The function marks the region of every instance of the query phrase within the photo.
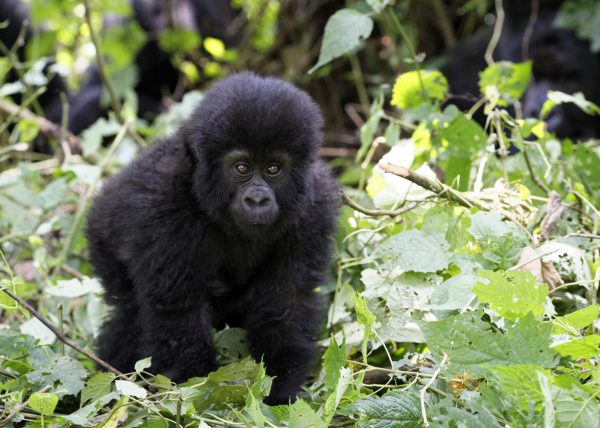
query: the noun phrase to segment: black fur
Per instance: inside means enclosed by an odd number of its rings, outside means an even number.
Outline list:
[[[538,117],[549,90],[556,90],[567,93],[583,92],[586,98],[595,103],[600,103],[600,54],[592,52],[588,41],[578,39],[574,31],[557,28],[554,22],[563,0],[539,0],[539,10],[529,38],[525,37],[532,12],[532,0],[504,0],[506,18],[500,39],[494,54],[494,60],[506,60],[516,62],[531,60],[533,64],[533,75],[522,101],[522,108],[524,117]],[[458,96],[450,101],[462,109],[467,111],[478,97],[478,73],[485,68],[484,54],[492,35],[492,28],[485,28],[459,44],[450,54],[450,61],[442,70],[448,79],[450,85],[451,93]],[[567,137],[583,140],[600,137],[600,121],[594,116],[587,114],[570,102],[553,108],[546,120],[549,130],[561,138]],[[483,124],[486,118],[479,110],[474,117]]]
[[[254,358],[265,361],[268,374],[276,376],[268,403],[282,403],[294,398],[306,377],[315,354],[314,337],[321,325],[321,302],[314,288],[319,284],[330,261],[338,204],[335,180],[317,157],[322,141],[322,118],[317,106],[306,93],[281,80],[242,73],[222,80],[206,93],[205,99],[178,133],[153,145],[135,161],[107,183],[95,201],[88,218],[88,235],[91,260],[106,289],[106,298],[113,308],[112,315],[103,328],[99,341],[99,355],[123,371],[131,371],[136,360],[152,355],[152,371],[163,373],[178,381],[206,374],[216,367],[210,326],[240,326],[246,329]],[[279,215],[271,225],[251,225],[238,222],[231,213],[240,186],[224,163],[225,157],[239,150],[247,150],[253,160],[283,154],[292,160],[279,180],[269,181],[279,207]]]

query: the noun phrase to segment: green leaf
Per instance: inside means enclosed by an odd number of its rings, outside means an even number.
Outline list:
[[[553,349],[557,351],[562,356],[569,356],[576,360],[582,358],[594,358],[599,355],[600,335],[595,334],[587,336],[573,339],[563,343],[553,346]]]
[[[496,102],[501,106],[506,106],[520,99],[523,95],[529,83],[532,67],[532,62],[516,63],[506,61],[502,61],[489,65],[486,69],[480,73],[479,82],[479,87],[482,94]]]
[[[480,281],[474,286],[473,291],[477,296],[480,302],[489,304],[490,308],[507,319],[514,320],[530,312],[537,317],[541,317],[545,310],[544,306],[549,290],[547,285],[537,283],[535,277],[529,272],[513,270],[496,272],[486,271],[482,271],[477,274],[488,281],[488,285]]]
[[[190,30],[180,29],[168,29],[161,32],[159,38],[159,44],[162,49],[169,53],[189,53],[197,50],[201,44],[201,40],[198,32]],[[217,49],[215,44],[211,42],[208,42],[208,47],[213,51],[217,53]],[[219,39],[211,39],[215,41]],[[213,54],[210,50],[209,53]]]
[[[370,428],[414,428],[422,426],[422,417],[420,407],[420,398],[415,392],[393,391],[381,397],[373,396],[362,399],[348,406],[348,410],[362,414],[366,417],[365,421]]]
[[[567,333],[569,327],[576,330],[582,329],[588,326],[598,318],[600,311],[600,305],[591,305],[561,317],[557,317],[554,322],[553,334]]]
[[[114,374],[110,372],[99,372],[92,376],[87,382],[81,393],[81,404],[85,404],[88,402],[96,400],[107,394],[109,394],[111,390],[111,385],[115,378]]]
[[[454,180],[460,177],[457,188],[460,190],[467,190],[470,181],[471,161],[472,156],[479,151],[485,148],[487,143],[487,135],[481,126],[473,120],[467,118],[464,114],[460,114],[449,123],[441,132],[441,137],[448,145],[447,149],[450,154],[448,159],[443,166],[446,176],[446,182],[451,183],[457,182]]]
[[[55,394],[47,393],[33,393],[30,397],[28,401],[28,406],[35,411],[43,415],[52,415],[55,409],[59,399]]]
[[[289,428],[326,428],[326,424],[310,406],[305,401],[298,399],[294,404],[289,407]]]
[[[141,398],[146,398],[148,391],[142,387],[138,385],[133,382],[125,380],[116,380],[115,383],[116,389],[122,394],[128,397]]]
[[[325,378],[324,382],[326,387],[332,390],[337,386],[340,375],[340,371],[344,364],[344,360],[346,355],[346,344],[344,339],[341,345],[338,345],[333,335],[330,340],[330,343],[323,357],[323,368],[325,372]]]
[[[586,100],[584,95],[581,91],[573,94],[568,94],[557,91],[548,91],[547,95],[548,99],[544,103],[540,112],[541,116],[545,118],[552,108],[558,105],[566,103],[572,103],[588,114],[591,115],[600,115],[600,107],[596,104],[590,101]]]
[[[600,407],[597,400],[592,397],[575,398],[573,395],[561,390],[557,395],[554,402],[555,406],[556,427],[560,427],[577,428],[581,427],[590,428],[596,428],[600,427]]]
[[[476,240],[491,239],[491,240],[508,234],[521,232],[515,227],[515,225],[507,221],[504,221],[502,216],[499,212],[495,211],[486,212],[482,211],[478,211],[470,216],[471,226],[466,229]]]
[[[443,101],[448,90],[448,84],[446,79],[440,71],[435,70],[419,71],[412,71],[399,75],[396,80],[393,87],[391,105],[396,106],[403,109],[420,107],[420,105],[434,101]]]
[[[146,358],[139,360],[135,363],[134,368],[137,373],[141,373],[142,372],[146,369],[150,367],[151,367],[152,361],[152,357],[146,357]]]
[[[371,18],[353,9],[341,9],[331,16],[326,24],[318,62],[309,70],[309,74],[333,60],[355,49],[362,41],[370,36],[373,28],[373,22]]]
[[[417,230],[411,230],[399,233],[388,238],[373,252],[372,257],[375,259],[382,259],[384,262],[384,267],[395,268],[405,271],[422,272],[435,272],[447,268],[449,264],[449,255],[448,251],[450,247],[449,243],[439,234],[435,233],[427,233]]]
[[[454,373],[465,371],[472,373],[474,377],[482,377],[487,370],[482,366],[517,365],[528,364],[548,367],[552,366],[554,352],[549,348],[551,324],[541,324],[530,313],[516,323],[510,326],[505,334],[494,332],[491,325],[478,318],[476,312],[446,318],[440,321],[419,323],[427,340],[429,348],[438,355],[445,353],[449,356]]]
[[[84,385],[84,380],[87,375],[86,371],[80,363],[72,358],[67,356],[55,356],[49,361],[49,365],[47,361],[33,362],[35,365],[35,370],[27,374],[27,378],[31,383],[41,387],[48,385],[54,385],[51,391],[55,393],[61,398],[65,395],[77,395]]]
[[[499,382],[503,389],[503,393],[508,394],[516,398],[519,404],[522,409],[528,410],[531,403],[541,403],[544,399],[538,379],[538,373],[548,375],[549,371],[533,365],[514,365],[512,366],[503,366],[487,367],[492,373],[495,380]]]

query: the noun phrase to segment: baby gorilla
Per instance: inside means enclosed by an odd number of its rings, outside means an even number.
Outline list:
[[[99,356],[122,371],[132,371],[135,361],[152,355],[152,372],[163,373],[179,383],[193,376],[203,376],[217,367],[210,328],[228,325],[246,328],[253,358],[264,361],[268,373],[276,377],[267,404],[283,403],[295,397],[306,377],[316,352],[314,337],[321,326],[321,304],[316,289],[331,259],[338,203],[336,182],[317,156],[322,142],[323,119],[317,106],[306,93],[281,80],[241,72],[215,84],[184,126],[172,137],[156,143],[105,185],[89,213],[87,233],[92,264],[106,289],[106,300],[112,307],[111,317],[103,327],[99,340]]]

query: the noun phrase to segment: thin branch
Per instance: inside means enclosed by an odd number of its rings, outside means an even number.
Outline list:
[[[523,153],[527,168],[532,179],[535,185],[546,193],[550,193],[550,188],[544,183],[540,180],[540,179],[535,173],[528,154],[526,145],[523,148]]]
[[[476,207],[485,211],[492,211],[493,207],[480,200],[471,197],[459,191],[452,188],[436,179],[431,179],[427,177],[419,175],[406,168],[391,164],[385,164],[379,163],[378,166],[384,171],[399,176],[408,180],[427,190],[431,191],[437,195],[467,208]],[[537,240],[518,219],[516,216],[509,212],[499,209],[498,212],[506,219],[512,222],[520,228],[533,242],[537,242]]]
[[[113,84],[110,79],[102,52],[99,38],[92,24],[90,0],[82,0],[85,8],[85,22],[87,23],[90,33],[91,40],[95,48],[96,54],[96,61],[99,75],[108,92],[112,107],[113,110],[117,119],[121,124],[125,124],[125,119],[122,114],[122,106]],[[141,146],[147,145],[146,141],[136,132],[132,129],[128,129],[128,134]]]
[[[41,132],[45,135],[60,141],[64,138],[67,142],[71,153],[76,153],[78,154],[82,152],[82,144],[80,139],[70,132],[62,129],[61,127],[45,118],[38,115],[26,108],[5,100],[0,99],[0,110],[25,120],[33,120],[38,124]]]
[[[442,183],[436,179],[432,179],[417,174],[406,168],[391,164],[384,164],[380,163],[379,166],[384,172],[388,172],[406,179],[416,184],[421,187],[431,191],[440,197],[443,197],[467,208],[476,207],[487,211],[491,211],[491,207],[484,203],[469,197],[461,192],[454,189]]]
[[[421,411],[424,425],[429,427],[429,422],[427,418],[426,408],[425,403],[425,395],[427,391],[433,384],[439,375],[443,366],[445,366],[448,361],[448,355],[444,353],[443,358],[438,367],[434,372],[432,376],[427,383],[420,391],[420,395]]]
[[[67,235],[64,242],[63,247],[58,260],[58,265],[62,265],[67,259],[72,242],[82,220],[86,209],[88,200],[93,196],[96,186],[112,155],[122,140],[129,129],[131,122],[126,121],[108,149],[99,166],[100,168],[100,173],[94,181],[89,185],[87,190],[83,197],[80,199],[75,218]]]
[[[99,39],[92,23],[91,12],[91,8],[89,0],[82,0],[85,8],[85,20],[89,29],[91,40],[95,48],[96,54],[96,60],[98,71],[102,81],[108,92],[112,107],[118,121],[122,123],[123,119],[121,109],[122,109],[121,102],[117,95],[114,87],[108,75],[106,64],[102,53]]]
[[[353,200],[344,192],[340,190],[340,195],[344,203],[355,210],[369,216],[377,217],[378,216],[389,216],[394,217],[402,214],[413,209],[419,205],[415,202],[413,202],[404,207],[400,209],[394,210],[388,210],[370,209],[363,207]]]
[[[502,28],[504,23],[505,15],[503,7],[502,0],[495,0],[496,16],[496,21],[494,27],[493,33],[489,43],[486,49],[484,57],[487,64],[490,65],[494,63],[493,54],[498,44],[502,32]]]
[[[117,369],[105,361],[88,351],[84,349],[71,340],[47,319],[36,310],[32,306],[8,289],[0,285],[0,290],[2,291],[26,309],[30,314],[36,318],[50,330],[54,333],[59,340],[71,348],[93,361],[100,366],[107,370],[124,379],[128,379],[125,375]]]

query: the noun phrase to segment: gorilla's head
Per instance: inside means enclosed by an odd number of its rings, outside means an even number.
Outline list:
[[[203,101],[184,126],[185,139],[195,161],[193,188],[201,207],[211,220],[233,230],[254,236],[266,230],[273,236],[291,222],[301,219],[311,197],[315,162],[321,145],[323,120],[318,107],[307,94],[288,83],[274,78],[263,78],[251,73],[240,73],[218,82],[207,92]]]

